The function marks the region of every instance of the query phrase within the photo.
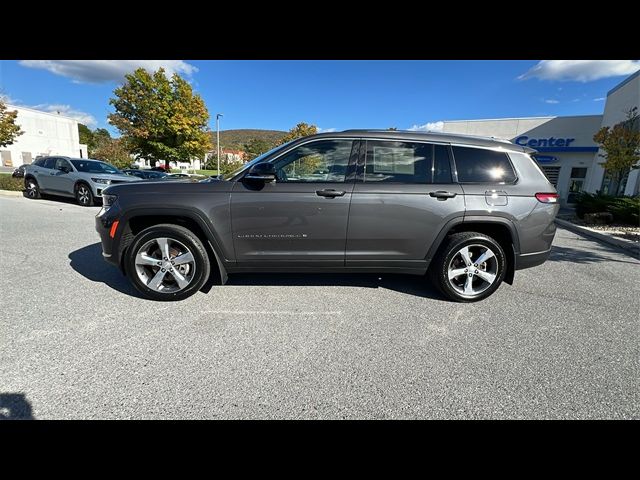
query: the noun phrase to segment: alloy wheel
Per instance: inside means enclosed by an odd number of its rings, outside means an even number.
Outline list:
[[[449,263],[448,268],[448,279],[451,286],[459,293],[466,296],[475,296],[479,295],[492,286],[498,275],[498,262],[495,254],[489,247],[479,244],[474,244],[465,246],[458,250]]]
[[[87,187],[83,185],[81,185],[78,189],[78,199],[81,204],[85,205],[89,203],[90,195],[90,193]]]
[[[135,269],[139,279],[150,289],[160,293],[174,293],[184,289],[192,282],[196,269],[195,259],[191,251],[182,243],[172,238],[164,237],[158,237],[147,242],[136,252],[135,261]]]

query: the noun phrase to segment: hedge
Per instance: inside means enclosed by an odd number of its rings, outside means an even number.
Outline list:
[[[14,178],[9,174],[0,174],[0,190],[20,191],[24,190],[24,178]]]
[[[617,197],[608,195],[594,194],[583,192],[578,195],[576,203],[576,213],[581,219],[586,214],[591,213],[610,212],[613,216],[614,222],[640,226],[640,196],[629,196]]]

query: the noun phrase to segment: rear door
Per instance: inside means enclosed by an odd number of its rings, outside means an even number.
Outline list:
[[[463,192],[460,186],[453,183],[449,145],[410,141],[398,141],[369,139],[364,142],[363,154],[360,158],[357,179],[352,195],[347,236],[346,266],[366,266],[420,268],[426,266],[425,258],[434,239],[447,222],[457,216],[463,216],[465,207]]]
[[[47,157],[41,167],[37,167],[37,169],[34,173],[37,181],[41,190],[53,190],[54,184],[55,182],[52,181],[52,176],[55,175],[55,166],[57,158],[55,157]]]

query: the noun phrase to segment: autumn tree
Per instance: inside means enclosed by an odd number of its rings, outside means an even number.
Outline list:
[[[109,138],[107,139],[103,137],[97,145],[95,149],[90,156],[95,159],[104,161],[111,164],[120,169],[129,168],[133,160],[125,142],[121,139],[115,139]]]
[[[601,164],[611,177],[612,183],[610,193],[616,195],[620,194],[623,179],[630,169],[640,161],[640,118],[637,111],[637,106],[627,111],[627,118],[623,121],[611,127],[603,127],[593,136],[594,140],[605,153],[598,154],[606,160]]]
[[[113,125],[120,131],[123,140],[128,146],[131,152],[149,160],[154,164],[156,160],[175,161],[188,161],[195,157],[201,157],[212,147],[208,133],[209,114],[202,98],[193,92],[191,85],[176,73],[169,79],[162,68],[152,74],[141,68],[125,76],[125,84],[113,90],[115,97],[110,99],[110,104],[114,106],[116,112],[108,116],[109,123]]]
[[[273,148],[276,145],[264,139],[258,139],[254,138],[248,142],[243,145],[243,150],[245,153],[244,160],[249,161],[266,152]]]
[[[0,99],[0,147],[4,147],[12,144],[18,136],[23,134],[24,132],[20,130],[20,126],[15,123],[17,115],[17,111],[7,111],[6,105],[2,99]]]
[[[277,144],[283,144],[296,139],[318,133],[317,126],[308,124],[304,122],[300,122],[287,133]]]

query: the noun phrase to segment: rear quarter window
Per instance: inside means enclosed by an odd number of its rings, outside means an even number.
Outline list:
[[[487,183],[502,184],[513,183],[516,179],[516,175],[506,153],[497,151],[479,148],[452,146],[459,183]]]

